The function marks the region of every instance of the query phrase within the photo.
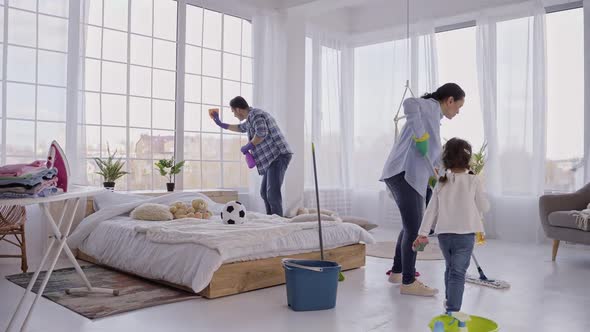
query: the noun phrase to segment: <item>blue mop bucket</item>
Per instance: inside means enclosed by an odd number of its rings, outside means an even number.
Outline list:
[[[285,272],[288,306],[295,311],[307,311],[331,309],[335,307],[337,294],[338,281],[338,277],[342,267],[336,262],[316,260],[305,260],[283,259],[282,264]]]

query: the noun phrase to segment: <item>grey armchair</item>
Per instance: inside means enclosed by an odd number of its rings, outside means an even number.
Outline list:
[[[546,236],[553,239],[553,245],[552,260],[555,261],[560,241],[567,241],[577,243],[590,245],[590,232],[585,231],[578,229],[575,217],[570,215],[570,210],[580,210],[585,209],[590,202],[590,183],[574,193],[562,194],[550,194],[541,196],[539,200],[540,219]]]

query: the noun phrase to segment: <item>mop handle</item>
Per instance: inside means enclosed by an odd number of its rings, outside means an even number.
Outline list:
[[[317,175],[316,163],[315,150],[315,146],[313,142],[312,145],[312,156],[313,162],[314,178],[315,184],[316,200],[318,219],[319,234],[320,250],[321,260],[323,261],[324,259],[323,240],[322,232],[321,219],[320,207],[319,198],[319,193]]]
[[[478,268],[479,270],[480,266],[475,256],[474,255],[473,253],[471,256],[473,259],[475,263],[477,268]]]
[[[424,156],[427,161],[428,161],[429,165],[431,168],[434,175],[434,176],[438,176],[438,173],[431,160],[428,155],[426,155]]]

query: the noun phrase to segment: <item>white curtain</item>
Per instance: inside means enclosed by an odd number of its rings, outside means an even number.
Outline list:
[[[253,80],[254,86],[253,105],[271,113],[277,121],[280,128],[286,128],[286,118],[284,110],[287,93],[285,83],[286,72],[285,68],[286,56],[286,42],[287,36],[284,15],[277,12],[272,12],[254,16],[252,20],[252,47],[254,60],[253,67]],[[262,177],[254,170],[249,174],[249,183],[248,202],[249,210],[261,212],[265,212],[264,204],[259,194]],[[285,190],[283,185],[283,194]]]
[[[311,46],[311,77],[306,83],[311,83],[311,108],[306,110],[305,161],[305,188],[314,188],[313,169],[311,159],[311,142],[315,144],[318,175],[318,183],[321,188],[344,188],[344,175],[346,166],[343,162],[343,147],[342,140],[344,136],[342,102],[342,45],[336,40],[331,39],[320,33],[314,32],[308,41],[306,46]]]
[[[352,101],[352,73],[353,59],[352,50],[338,38],[310,28],[306,42],[306,99],[305,122],[305,173],[304,182],[305,186],[304,205],[308,207],[315,207],[315,200],[314,179],[311,147],[312,141],[315,146],[318,183],[320,190],[320,199],[322,208],[334,210],[343,215],[350,214],[350,150],[352,123],[351,109]]]
[[[492,208],[486,219],[486,229],[488,235],[510,240],[527,241],[536,241],[539,237],[540,224],[538,218],[538,196],[543,193],[544,184],[546,95],[545,80],[545,12],[541,3],[535,3],[530,16],[503,21],[496,18],[483,17],[478,20],[477,27],[478,42],[477,47],[478,72],[485,134],[488,145],[488,159],[485,171],[486,185],[492,204]]]
[[[410,86],[416,97],[434,90],[438,87],[437,72],[438,74],[434,27],[421,24],[412,28],[413,33],[409,44],[407,39],[399,39],[383,43],[360,47],[354,49],[354,110],[353,143],[351,175],[352,183],[352,213],[369,219],[383,225],[391,225],[392,221],[401,224],[401,218],[393,200],[388,194],[383,183],[378,181],[388,154],[394,141],[395,135],[394,117],[398,107],[402,101],[406,80],[410,80]],[[404,119],[399,122],[399,130],[404,125]],[[412,48],[408,59],[408,47]],[[410,96],[409,91],[406,97]]]
[[[438,79],[438,66],[436,44],[436,39],[434,26],[425,22],[416,25],[414,32],[411,38],[411,54],[413,54],[411,62],[412,70],[411,72],[412,78],[410,82],[413,90],[417,97],[427,92],[432,92],[436,90],[439,84]]]

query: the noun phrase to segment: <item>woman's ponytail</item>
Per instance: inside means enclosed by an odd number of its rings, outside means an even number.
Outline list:
[[[465,93],[462,88],[458,85],[454,83],[446,83],[438,88],[435,92],[430,93],[426,93],[420,98],[427,99],[432,98],[439,101],[443,101],[449,98],[449,97],[453,97],[455,101],[461,100],[465,98]]]

